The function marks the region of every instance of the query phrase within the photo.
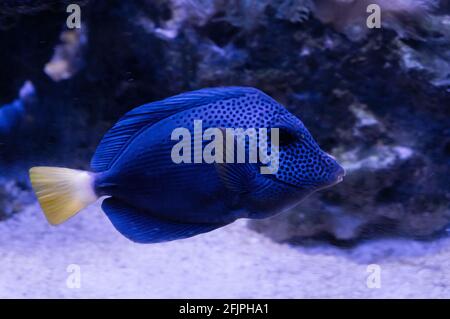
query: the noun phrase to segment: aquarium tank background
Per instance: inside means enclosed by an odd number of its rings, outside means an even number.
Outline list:
[[[365,298],[450,297],[450,61],[450,2],[446,0],[220,0],[38,1],[1,1],[0,10],[0,298],[82,298],[86,297],[185,298]],[[264,91],[301,119],[322,148],[331,155],[347,170],[343,183],[315,193],[291,210],[263,220],[240,220],[225,227],[184,240],[148,245],[135,244],[120,235],[110,224],[97,202],[63,225],[54,228],[47,223],[30,185],[28,171],[31,166],[58,166],[87,170],[98,143],[117,120],[134,107],[191,90],[223,86],[250,86]],[[380,23],[377,27],[377,9],[381,10]]]

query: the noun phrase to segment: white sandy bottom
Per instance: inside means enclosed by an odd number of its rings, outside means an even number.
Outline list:
[[[0,222],[0,298],[115,298],[345,298],[399,298],[406,297],[427,298],[431,297],[450,298],[450,240],[446,239],[428,243],[405,240],[388,240],[369,242],[347,250],[327,246],[312,248],[296,247],[277,243],[247,228],[242,220],[221,229],[185,240],[153,245],[134,244],[118,234],[97,205],[84,211],[66,223],[58,227],[49,226],[36,204],[7,221]],[[374,263],[381,268],[381,288],[367,288],[367,266]],[[67,270],[72,263],[80,267],[80,288],[70,288],[66,282],[71,274]]]

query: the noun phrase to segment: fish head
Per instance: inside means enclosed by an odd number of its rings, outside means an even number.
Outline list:
[[[345,169],[337,162],[335,158],[322,150],[309,132],[300,120],[292,115],[296,120],[279,126],[279,138],[278,144],[279,158],[278,169],[274,176],[276,180],[282,183],[287,184],[296,188],[310,191],[314,191],[334,185],[342,181],[345,175]]]

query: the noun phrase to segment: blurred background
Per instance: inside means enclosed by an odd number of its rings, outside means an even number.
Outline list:
[[[0,261],[0,297],[247,297],[450,297],[450,243],[447,238],[450,220],[450,0],[251,0],[11,1],[0,2]],[[165,244],[144,246],[131,243],[117,234],[96,205],[59,228],[48,226],[31,190],[26,171],[35,164],[87,169],[96,146],[106,131],[127,111],[139,105],[198,88],[230,85],[254,86],[268,93],[300,118],[324,150],[335,156],[348,172],[343,183],[309,197],[295,209],[266,220],[243,221],[195,238]],[[374,3],[381,7],[381,29],[367,28],[367,5]],[[72,289],[66,284],[70,264],[80,265],[82,287]],[[368,287],[369,264],[380,265],[382,287]],[[79,5],[81,28],[68,28],[69,4]]]

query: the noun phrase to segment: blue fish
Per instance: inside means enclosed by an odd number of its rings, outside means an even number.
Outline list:
[[[0,136],[5,136],[10,134],[18,125],[22,120],[25,113],[25,109],[24,105],[22,101],[18,99],[9,104],[0,107]]]
[[[11,103],[0,107],[0,136],[6,136],[12,133],[16,128],[22,122],[25,117],[26,113],[26,105],[29,100],[34,96],[35,92],[34,88],[31,82],[27,81],[20,90],[19,97]]]
[[[224,87],[203,89],[185,93],[135,108],[122,117],[102,139],[92,159],[90,172],[54,167],[34,167],[30,169],[30,179],[41,206],[49,222],[55,225],[63,222],[100,197],[107,196],[101,207],[117,230],[132,241],[142,243],[154,243],[186,238],[213,230],[231,223],[239,218],[264,218],[281,212],[295,205],[312,192],[331,186],[341,181],[345,173],[342,167],[329,155],[321,150],[301,121],[273,99],[258,89],[246,87]],[[178,128],[183,128],[196,135],[196,121],[201,121],[203,129],[218,128],[225,132],[230,128],[257,128],[278,129],[279,140],[268,144],[268,148],[278,151],[278,167],[269,174],[261,172],[262,163],[245,160],[239,163],[226,161],[209,163],[202,161],[175,162],[173,158],[174,147],[181,141],[174,139],[173,134]],[[227,142],[223,152],[225,158],[230,151]],[[198,154],[194,141],[194,153]]]

